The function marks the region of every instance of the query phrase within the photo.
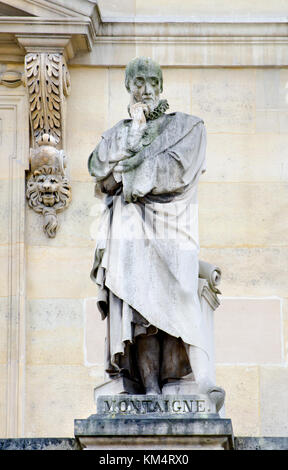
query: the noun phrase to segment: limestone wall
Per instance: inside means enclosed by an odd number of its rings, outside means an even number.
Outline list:
[[[288,332],[287,305],[287,210],[288,196],[287,175],[288,71],[284,68],[228,68],[222,69],[164,68],[164,94],[170,104],[170,110],[191,113],[203,117],[208,131],[207,170],[200,183],[199,202],[201,258],[222,267],[222,304],[215,316],[217,383],[227,391],[226,416],[232,418],[235,435],[264,436],[288,436],[287,361]],[[103,381],[103,358],[105,327],[95,309],[96,288],[89,277],[94,248],[92,229],[99,213],[93,193],[93,182],[87,171],[87,159],[103,131],[127,115],[127,93],[123,85],[124,68],[74,67],[70,68],[72,90],[67,102],[67,150],[73,198],[71,205],[59,218],[61,226],[55,239],[46,239],[38,215],[26,207],[27,314],[26,321],[26,369],[24,437],[71,437],[73,433],[73,419],[86,417],[94,412],[93,387]]]

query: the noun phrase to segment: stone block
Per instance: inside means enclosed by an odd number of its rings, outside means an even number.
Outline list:
[[[255,70],[251,69],[237,69],[237,73],[232,69],[222,69],[195,69],[191,71],[192,83],[192,114],[199,116],[203,119],[209,132],[234,133],[254,134],[255,128]]]
[[[106,322],[101,319],[101,316],[96,304],[96,298],[87,298],[84,302],[84,310],[85,332],[85,341],[84,345],[85,349],[85,361],[86,365],[93,365],[100,366],[104,371],[104,352],[105,342],[106,326]]]
[[[192,106],[192,82],[193,70],[185,68],[167,68],[163,67],[162,71],[163,71],[164,92],[163,95],[168,101],[170,107],[167,113],[180,111],[188,114],[192,114],[191,104]],[[179,79],[181,76],[181,93],[179,93]],[[183,100],[183,96],[185,96],[185,100]]]
[[[93,401],[93,387],[102,380],[103,370],[100,375],[91,377],[88,369],[82,366],[74,365],[28,365],[26,369],[26,387],[25,420],[25,428],[23,432],[26,437],[69,437],[73,436],[73,423],[75,416],[84,417],[90,414],[95,408]]]
[[[288,437],[288,422],[287,418],[288,414],[288,406],[287,395],[288,381],[287,366],[260,366],[260,401],[261,423],[261,436],[277,436]]]
[[[234,435],[241,436],[257,436],[261,435],[261,425],[259,395],[259,371],[257,366],[253,366],[227,365],[216,365],[216,383],[225,389],[226,393],[225,407],[226,411],[226,416],[230,418],[233,424]]]
[[[282,218],[288,204],[288,191],[285,183],[228,183],[202,183],[199,188],[199,227],[200,243],[202,247],[217,246],[228,247],[239,246],[252,247],[286,246],[286,235],[288,228],[288,220]]]
[[[233,448],[233,434],[231,421],[227,419],[204,419],[196,419],[171,415],[167,418],[146,418],[132,417],[128,418],[118,417],[111,418],[95,414],[85,420],[77,419],[75,423],[74,433],[81,446],[86,450],[122,449],[129,450],[149,449],[166,450],[176,449],[195,450],[227,450]]]
[[[215,313],[215,357],[216,363],[234,364],[241,363],[261,364],[270,363],[280,363],[283,361],[282,340],[281,299],[228,299],[222,298],[220,306]]]
[[[125,68],[109,68],[108,71],[109,96],[108,99],[108,128],[109,128],[116,124],[120,120],[129,118],[128,110],[129,100],[130,98],[125,86]]]
[[[288,117],[288,111],[280,109],[271,109],[256,109],[256,132],[263,133],[271,135],[271,134],[276,133],[285,134],[285,129],[287,129]]]
[[[256,107],[259,109],[288,109],[288,90],[287,86],[288,76],[288,71],[285,69],[271,68],[266,69],[258,69],[256,72]]]
[[[63,451],[72,450],[80,450],[79,446],[75,439],[63,438],[32,438],[28,439],[22,438],[14,439],[0,439],[0,451],[9,450],[13,451],[34,450],[46,450],[44,451],[53,450],[59,450]]]
[[[285,3],[278,0],[273,4],[257,0],[250,5],[246,0],[240,0],[233,4],[233,10],[231,10],[231,3],[227,0],[221,0],[216,3],[212,1],[197,1],[192,4],[190,0],[183,0],[181,3],[181,10],[174,0],[159,0],[155,2],[152,0],[143,1],[139,0],[132,2],[132,0],[125,0],[124,5],[126,6],[125,10],[125,16],[134,16],[132,15],[151,17],[162,18],[166,16],[187,18],[193,16],[211,17],[232,16],[232,18],[241,15],[245,16],[254,14],[259,16],[259,10],[263,16],[268,16],[286,15]],[[117,11],[118,15],[124,15],[120,6],[123,2],[113,2],[113,9],[115,16]],[[105,0],[99,1],[100,9],[103,4],[103,12],[107,11],[111,12],[111,6],[106,4]],[[130,7],[128,11],[128,6]]]
[[[7,411],[7,399],[6,395],[7,391],[7,365],[5,364],[0,364],[0,436],[2,437],[6,437]]]
[[[15,108],[13,105],[10,107],[5,105],[1,110],[0,125],[0,151],[1,155],[0,162],[0,180],[9,178],[11,169],[10,168],[10,160],[13,155],[15,155],[16,149],[16,113]]]
[[[73,90],[67,101],[67,115],[66,126],[68,139],[67,140],[67,154],[69,157],[69,167],[71,180],[78,181],[91,181],[87,166],[87,161],[90,154],[95,147],[99,140],[103,131],[108,127],[107,117],[109,93],[108,92],[108,69],[68,67],[73,85]]]
[[[114,17],[119,18],[119,14],[120,15],[125,17],[134,16],[136,12],[136,5],[135,0],[122,0],[121,3],[115,2],[108,2],[108,4],[106,0],[99,0],[98,4],[100,9],[101,15],[112,18]]]
[[[201,248],[199,257],[203,260],[209,260],[210,263],[220,266],[222,271],[221,291],[226,297],[261,296],[265,297],[269,296],[286,297],[288,287],[287,266],[288,249],[285,247],[255,247],[251,248],[247,247],[236,248],[224,247],[219,248]]]
[[[9,225],[10,221],[9,218],[10,214],[9,207],[10,191],[11,189],[9,180],[0,180],[0,216],[1,220],[0,243],[1,245],[8,244],[10,240],[9,235]]]
[[[168,419],[130,419],[129,421],[122,419],[97,418],[97,415],[93,415],[87,420],[75,420],[75,434],[83,447],[89,450],[110,448],[131,450],[142,449],[155,449],[159,450],[170,449],[193,449],[198,450],[203,449],[218,450],[231,449],[233,446],[233,439],[232,428],[230,420],[216,420],[172,418]]]
[[[27,298],[39,298],[82,298],[94,296],[97,291],[97,286],[90,280],[90,272],[94,257],[94,248],[75,247],[37,247],[28,247],[27,252]]]
[[[288,362],[288,300],[286,297],[282,302],[282,311],[283,331],[283,342],[284,356],[284,360],[287,364]]]
[[[83,301],[76,299],[40,299],[27,301],[27,309],[26,322],[27,326],[26,345],[26,360],[27,364],[56,364],[63,365],[72,364],[83,365],[84,354],[83,341]]]
[[[8,296],[9,292],[9,254],[10,254],[8,245],[0,245],[0,264],[1,268],[0,273],[0,297],[3,297]]]
[[[6,364],[7,362],[7,344],[8,334],[7,336],[8,330],[8,316],[9,298],[7,297],[0,297],[0,364]]]
[[[271,182],[287,181],[288,173],[288,165],[285,151],[287,144],[287,137],[283,134],[270,133],[268,137],[265,133],[265,127],[261,133],[248,135],[246,134],[210,133],[209,127],[206,128],[208,132],[206,157],[207,161],[207,171],[201,177],[200,182],[232,182],[236,181],[241,182],[267,182],[270,186]]]
[[[235,442],[235,450],[258,450],[256,451],[263,450],[288,450],[288,437],[258,437],[260,438],[252,437],[235,437],[234,444]]]

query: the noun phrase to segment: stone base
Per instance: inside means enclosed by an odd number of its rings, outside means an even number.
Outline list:
[[[221,419],[216,410],[216,405],[207,394],[199,394],[195,388],[194,394],[180,395],[167,394],[161,395],[131,395],[127,394],[107,395],[95,395],[97,409],[97,413],[84,420],[75,420],[74,425],[75,436],[83,449],[90,450],[100,449],[105,450],[160,450],[217,449],[221,450],[233,448],[233,436],[231,420]],[[178,391],[168,386],[166,391]]]
[[[205,450],[228,450],[233,449],[233,434],[231,420],[218,418],[198,419],[187,417],[171,415],[164,418],[150,417],[117,417],[113,418],[101,415],[93,415],[86,420],[75,420],[75,436],[83,450]]]

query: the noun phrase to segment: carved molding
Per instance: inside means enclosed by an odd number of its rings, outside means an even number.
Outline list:
[[[56,140],[57,144],[62,143],[63,139],[63,105],[64,97],[70,93],[70,76],[63,55],[58,53],[30,53],[25,56],[25,78],[29,96],[30,110],[31,134],[32,134],[33,146],[35,146],[36,140],[45,134],[51,134]]]
[[[32,147],[30,153],[31,174],[27,182],[27,189],[26,194],[29,206],[36,212],[44,215],[44,223],[43,228],[48,237],[55,238],[58,227],[57,213],[63,210],[69,205],[71,198],[71,188],[65,172],[66,164],[66,157],[63,149],[64,145],[64,106],[65,98],[70,92],[70,78],[64,57],[61,53],[53,52],[31,52],[25,56],[25,81],[28,91]]]
[[[1,73],[0,74],[0,84],[6,86],[10,88],[14,88],[20,86],[23,82],[23,75],[22,73],[17,71],[8,70]]]
[[[2,235],[7,233],[7,244],[6,257],[2,257],[4,288],[2,283],[2,302],[7,298],[7,305],[3,319],[6,323],[7,331],[6,335],[7,341],[7,366],[3,370],[4,374],[1,386],[6,395],[5,408],[1,417],[2,428],[4,432],[3,437],[24,437],[25,391],[25,340],[26,328],[25,324],[26,310],[25,298],[26,294],[25,229],[25,201],[23,197],[25,185],[25,171],[29,167],[28,157],[29,145],[27,101],[22,89],[16,94],[8,89],[0,89],[0,113],[4,132],[2,136],[2,176],[9,184],[8,202],[6,208],[8,219],[6,225],[4,217],[2,228]],[[13,143],[13,153],[6,152],[10,146],[9,141]]]

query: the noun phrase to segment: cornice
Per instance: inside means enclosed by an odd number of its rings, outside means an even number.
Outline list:
[[[49,10],[55,16],[13,17],[0,17],[0,61],[22,61],[27,51],[46,50],[51,46],[53,51],[62,51],[68,63],[78,65],[105,66],[123,66],[135,55],[150,54],[163,66],[201,66],[210,67],[221,66],[288,66],[287,48],[288,40],[288,17],[236,17],[192,17],[186,18],[156,17],[118,18],[102,18],[96,3],[85,0],[76,0],[69,2],[72,7],[64,8],[65,0],[25,0],[25,3],[36,4],[38,9],[43,5],[43,16]],[[7,43],[7,35],[12,37]],[[6,40],[1,42],[1,37],[6,37]],[[167,46],[165,52],[163,46]]]

